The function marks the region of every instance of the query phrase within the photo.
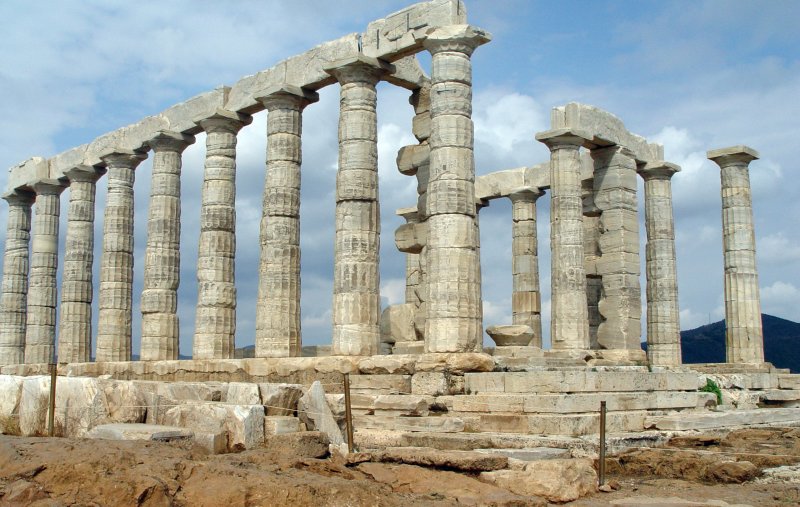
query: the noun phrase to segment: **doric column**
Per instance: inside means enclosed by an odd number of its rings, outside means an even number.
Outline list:
[[[360,55],[350,59],[334,62],[325,69],[340,82],[339,159],[336,194],[336,224],[335,237],[332,354],[337,355],[377,355],[379,346],[380,294],[379,266],[380,220],[378,196],[377,101],[376,85],[382,75],[394,70],[393,66],[372,58]]]
[[[318,100],[318,94],[292,86],[285,85],[259,98],[268,111],[267,136],[266,173],[260,229],[260,254],[259,279],[256,320],[255,357],[292,357],[302,355],[300,294],[301,287],[300,268],[300,207],[302,110],[309,104]]]
[[[644,178],[645,224],[647,239],[646,251],[647,309],[647,354],[650,364],[662,366],[681,365],[681,352],[678,295],[671,181],[672,176],[681,169],[675,164],[659,161],[648,163],[639,168],[639,174]]]
[[[58,251],[60,208],[60,195],[65,187],[60,181],[47,179],[36,182],[32,187],[36,195],[33,217],[31,243],[31,255],[27,309],[27,320],[25,344],[25,363],[49,363],[55,359],[55,336],[56,324]]]
[[[0,365],[20,364],[24,362],[24,355],[27,315],[29,252],[31,221],[31,206],[34,201],[34,194],[24,191],[16,190],[3,195],[9,206],[3,268],[2,293],[0,293]]]
[[[58,362],[89,362],[91,358],[93,281],[94,233],[96,182],[105,170],[90,166],[77,166],[65,172],[69,182],[69,203],[67,215],[67,225],[62,276],[58,339]]]
[[[236,154],[237,132],[252,121],[251,116],[218,109],[215,114],[197,122],[206,133],[206,155],[200,216],[200,233],[197,270],[198,292],[193,350],[193,359],[221,359],[233,357],[235,346],[236,312],[236,291],[234,281],[234,267],[236,240],[235,234]]]
[[[104,217],[98,309],[98,320],[96,361],[129,361],[131,357],[134,221],[134,200],[133,187],[135,175],[135,168],[148,156],[144,152],[125,150],[119,150],[100,158],[106,163],[108,187]]]
[[[163,131],[146,143],[154,151],[151,181],[151,190],[148,219],[143,288],[140,307],[142,315],[141,360],[173,360],[179,357],[179,319],[177,313],[177,293],[180,281],[181,175],[183,150],[194,142],[194,136],[171,132]]]
[[[516,190],[509,195],[512,205],[512,280],[513,284],[512,301],[512,322],[516,325],[527,325],[534,331],[534,338],[529,345],[542,348],[541,305],[538,260],[538,252],[536,210],[536,200],[545,193],[541,190],[534,187]]]
[[[428,240],[425,251],[427,280],[427,317],[425,325],[425,352],[469,352],[482,350],[481,278],[479,252],[479,235],[475,201],[474,135],[472,118],[472,84],[471,55],[476,47],[489,41],[491,35],[469,25],[454,25],[435,29],[427,35],[422,45],[432,54],[431,91],[431,122],[429,180],[427,191]]]
[[[746,146],[735,146],[707,152],[708,158],[715,162],[721,169],[722,219],[724,259],[724,284],[726,319],[726,355],[728,363],[760,363],[764,361],[762,325],[758,279],[755,252],[755,241],[751,192],[748,164],[760,157],[755,150]]]
[[[584,245],[582,216],[580,147],[587,141],[589,134],[565,128],[538,133],[535,138],[547,145],[551,152],[550,172],[551,188],[551,338],[553,349],[588,349],[590,345],[588,319],[586,270],[584,264]]]
[[[599,211],[597,238],[598,257],[596,261],[596,274],[602,278],[601,298],[598,302],[598,311],[602,318],[597,329],[597,343],[600,349],[623,349],[641,351],[641,300],[638,209],[636,163],[629,150],[621,146],[598,147],[590,151],[594,166],[593,193],[594,205]]]

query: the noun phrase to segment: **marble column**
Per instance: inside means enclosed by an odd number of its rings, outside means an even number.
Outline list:
[[[594,164],[593,195],[594,204],[600,212],[598,221],[597,244],[599,255],[596,261],[596,274],[602,278],[601,298],[598,302],[598,310],[602,318],[597,329],[597,344],[600,349],[626,349],[641,352],[641,300],[638,209],[636,162],[627,148],[620,146],[593,148],[590,152]]]
[[[194,136],[174,132],[162,131],[146,143],[153,151],[153,162],[145,255],[144,277],[140,308],[142,313],[141,360],[178,360],[179,348],[179,319],[177,313],[178,290],[180,282],[181,182],[182,152],[195,141]]]
[[[236,313],[235,262],[236,237],[235,233],[236,155],[237,132],[252,121],[251,116],[218,109],[213,116],[197,121],[206,133],[206,155],[201,202],[197,276],[198,284],[198,298],[193,345],[193,359],[224,359],[233,357],[235,348]]]
[[[551,152],[550,170],[551,186],[551,338],[553,349],[590,349],[588,317],[586,272],[584,262],[584,245],[582,216],[580,147],[587,142],[589,134],[565,128],[538,133],[535,138],[547,145]]]
[[[34,195],[26,191],[17,190],[2,195],[9,205],[3,267],[2,291],[0,295],[0,366],[24,363],[25,336],[26,332],[30,233],[31,227],[31,206],[34,201]]]
[[[755,250],[755,237],[748,163],[759,158],[758,152],[746,145],[708,151],[707,156],[721,168],[722,219],[724,262],[724,284],[726,323],[726,356],[729,363],[764,363],[762,320]]]
[[[108,189],[104,217],[98,308],[98,324],[96,348],[96,361],[129,361],[131,357],[132,319],[133,256],[134,240],[134,188],[135,168],[147,157],[146,153],[127,150],[119,150],[101,157],[107,166]]]
[[[382,75],[393,71],[394,67],[376,59],[360,55],[350,59],[334,62],[325,69],[340,82],[339,165],[336,190],[333,316],[332,351],[333,355],[373,355],[378,353],[379,344],[380,298],[379,260],[380,240],[380,209],[378,199],[377,96],[376,86]]]
[[[33,213],[31,244],[31,256],[27,305],[27,319],[25,345],[25,364],[48,363],[55,360],[57,288],[58,247],[60,214],[60,195],[65,187],[61,181],[46,179],[32,185],[36,198]]]
[[[106,170],[89,166],[78,166],[68,170],[65,174],[69,180],[69,201],[61,289],[61,300],[59,314],[58,347],[58,362],[89,362],[91,357],[93,283],[94,233],[96,182]]]
[[[516,190],[509,195],[512,205],[512,324],[517,325],[527,325],[533,330],[534,336],[530,346],[542,348],[541,303],[538,261],[538,251],[536,209],[536,200],[545,193],[538,188],[534,187]]]
[[[680,170],[679,166],[661,161],[647,163],[639,168],[639,173],[644,180],[645,224],[647,239],[646,252],[647,342],[647,356],[650,365],[667,366],[680,365],[682,361],[681,352],[677,278],[671,182],[672,176]]]
[[[266,172],[260,230],[260,247],[259,282],[256,315],[255,357],[299,357],[302,351],[300,298],[301,292],[300,253],[300,212],[302,111],[309,104],[318,100],[318,94],[294,86],[284,85],[259,99],[268,111],[267,135]]]
[[[428,34],[422,44],[432,55],[430,106],[431,121],[429,179],[427,190],[427,210],[428,237],[425,251],[427,282],[427,318],[425,324],[425,352],[470,352],[482,350],[483,338],[478,224],[476,220],[474,145],[472,114],[472,74],[471,55],[476,48],[490,40],[490,34],[469,25],[454,25],[435,29]]]

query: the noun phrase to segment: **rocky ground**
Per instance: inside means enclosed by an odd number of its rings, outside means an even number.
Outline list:
[[[328,457],[328,446],[319,433],[309,432],[272,437],[265,448],[233,454],[212,455],[188,443],[134,442],[0,436],[0,505],[71,506],[165,506],[312,505],[316,506],[393,505],[485,505],[508,506],[549,505],[545,498],[513,494],[516,485],[495,481],[496,486],[477,479],[479,474],[434,453],[427,455],[402,450],[354,456],[349,460]],[[672,439],[666,448],[629,450],[608,460],[608,483],[618,489],[607,492],[593,492],[569,505],[595,506],[604,505],[800,505],[800,468],[791,466],[800,462],[800,428],[741,430],[723,436],[697,435]],[[488,458],[478,466],[493,466]]]

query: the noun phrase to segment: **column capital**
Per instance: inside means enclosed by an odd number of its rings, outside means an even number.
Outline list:
[[[356,56],[339,60],[333,61],[324,66],[324,71],[334,77],[341,84],[345,84],[357,82],[362,82],[374,85],[378,82],[383,75],[395,73],[395,66],[376,58],[366,56],[360,53]]]
[[[527,187],[520,187],[513,190],[508,194],[508,198],[513,202],[534,202],[546,192],[538,187],[525,186]]]
[[[743,145],[737,145],[732,147],[710,150],[707,153],[707,158],[714,162],[722,168],[735,164],[748,164],[753,160],[759,159],[759,153],[753,148]]]
[[[97,167],[89,165],[78,165],[67,170],[64,173],[70,183],[73,182],[83,182],[94,183],[106,172],[106,168]]]
[[[278,109],[288,109],[301,110],[310,104],[319,101],[319,96],[317,92],[285,83],[268,88],[256,97],[256,100],[262,103],[269,112]]]
[[[593,137],[586,131],[570,128],[559,128],[537,133],[535,139],[547,145],[551,151],[559,148],[570,147],[579,148],[586,145]]]
[[[122,149],[117,149],[100,156],[100,158],[108,166],[110,166],[135,169],[139,163],[147,158],[147,153],[142,151]]]
[[[195,142],[195,136],[169,131],[161,130],[152,138],[144,143],[156,152],[171,152],[182,153],[187,147]]]
[[[34,191],[36,195],[60,195],[66,187],[64,183],[56,179],[42,179],[30,184],[30,186]]]
[[[4,193],[2,196],[3,199],[7,201],[9,205],[29,206],[33,203],[35,199],[35,195],[31,192],[24,190],[17,189]]]
[[[490,41],[492,37],[490,33],[477,27],[470,25],[451,25],[431,29],[427,32],[423,41],[423,47],[432,54],[443,52],[457,52],[471,55],[477,47]]]
[[[198,118],[193,121],[208,133],[215,132],[227,132],[235,134],[245,126],[252,122],[252,116],[246,114],[229,111],[224,109],[218,108],[211,116]]]
[[[404,218],[407,223],[419,223],[419,213],[416,207],[408,207],[406,208],[401,208],[396,210],[395,214]]]
[[[650,161],[637,167],[637,171],[645,181],[656,179],[663,179],[670,180],[675,174],[682,169],[676,164],[664,161]]]

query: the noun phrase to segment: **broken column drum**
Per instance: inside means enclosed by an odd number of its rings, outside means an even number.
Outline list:
[[[481,350],[483,336],[478,224],[476,220],[475,177],[473,144],[471,55],[476,47],[489,41],[490,35],[467,24],[437,29],[429,33],[423,44],[432,55],[431,122],[429,181],[427,189],[427,213],[428,237],[425,252],[427,283],[427,316],[424,335],[426,352],[460,352]]]
[[[536,347],[542,348],[541,301],[539,277],[536,209],[536,200],[545,193],[537,188],[516,191],[509,196],[512,203],[512,321],[513,325],[528,325],[533,331],[533,339],[530,345]]]

